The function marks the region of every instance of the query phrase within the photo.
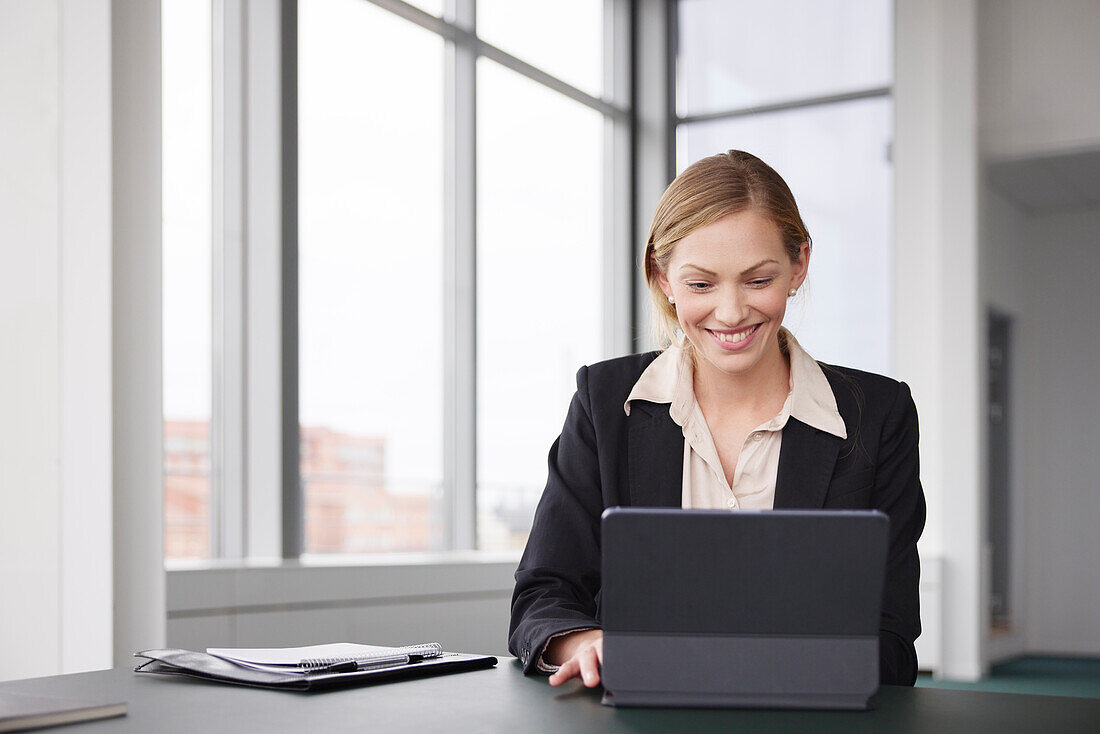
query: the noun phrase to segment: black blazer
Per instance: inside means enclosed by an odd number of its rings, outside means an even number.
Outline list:
[[[522,661],[526,673],[537,671],[537,661],[550,637],[563,631],[600,626],[600,513],[610,506],[681,507],[683,440],[681,428],[670,418],[668,405],[634,400],[628,417],[623,404],[636,381],[658,352],[617,358],[581,368],[563,430],[550,449],[548,482],[535,513],[532,530],[517,571],[511,611],[509,650]],[[919,566],[916,544],[925,522],[925,503],[918,472],[918,429],[916,409],[907,385],[880,375],[822,364],[849,436],[843,440],[791,418],[784,427],[775,492],[774,508],[878,509],[890,517],[889,549],[880,630],[880,675],[882,683],[912,685],[917,674],[914,641],[920,633],[918,590]]]

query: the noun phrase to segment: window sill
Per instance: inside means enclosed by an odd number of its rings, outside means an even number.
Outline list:
[[[450,552],[316,556],[308,556],[296,561],[277,559],[238,559],[205,561],[167,562],[167,609],[169,619],[257,612],[344,608],[416,602],[510,597],[514,582],[513,575],[521,555],[517,552],[454,551]]]

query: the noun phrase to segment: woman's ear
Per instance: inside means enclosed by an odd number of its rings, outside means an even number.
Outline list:
[[[810,250],[809,243],[805,241],[801,243],[799,255],[797,259],[793,264],[791,288],[796,290],[801,287],[807,276],[808,272],[808,265],[810,254]]]
[[[672,289],[666,274],[661,269],[658,265],[655,257],[650,246],[647,250],[646,256],[648,260],[647,274],[652,274],[656,280],[659,287],[666,297],[672,297]]]
[[[654,268],[658,285],[666,297],[672,297],[672,289],[666,274],[662,272],[658,269]]]

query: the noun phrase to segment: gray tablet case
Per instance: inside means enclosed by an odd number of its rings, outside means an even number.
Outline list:
[[[875,511],[722,511],[630,508],[610,508],[602,515],[602,586],[598,606],[604,630],[603,666],[604,704],[619,706],[662,706],[863,709],[879,685],[878,636],[888,537],[888,517]]]

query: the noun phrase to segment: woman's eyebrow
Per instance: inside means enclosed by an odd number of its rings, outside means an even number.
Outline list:
[[[681,271],[692,269],[700,272],[706,275],[713,276],[718,274],[700,266],[688,263],[684,263],[680,268]]]
[[[745,270],[740,274],[743,276],[756,270],[768,264],[774,263],[775,264],[779,264],[778,260],[770,259],[765,259]]]
[[[716,276],[716,273],[700,266],[689,263],[685,263],[680,268],[681,272],[688,269],[693,269],[709,276]],[[743,276],[756,270],[770,263],[779,264],[777,260],[771,259],[766,259],[744,270],[740,275]]]

